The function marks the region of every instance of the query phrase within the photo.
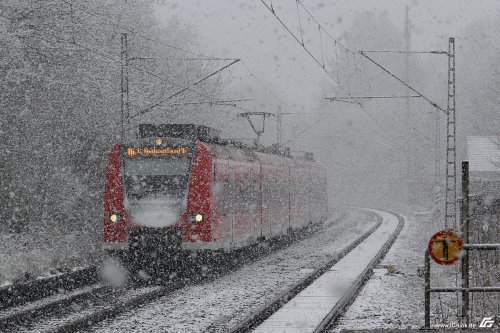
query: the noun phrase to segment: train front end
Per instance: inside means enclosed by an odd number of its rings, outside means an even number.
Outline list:
[[[175,257],[185,248],[198,242],[210,241],[210,232],[211,157],[205,145],[194,137],[183,138],[166,136],[170,133],[158,133],[162,136],[145,137],[123,145],[116,145],[109,154],[104,197],[104,246],[108,253],[130,262],[145,264],[161,259]]]

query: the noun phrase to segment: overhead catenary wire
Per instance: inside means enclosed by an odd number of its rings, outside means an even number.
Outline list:
[[[179,86],[180,87],[182,85],[179,85],[165,78],[159,76],[152,73],[139,68],[135,66],[130,66],[137,70],[154,76],[162,80],[164,80],[168,82],[173,85]],[[85,49],[89,50],[89,51],[94,53],[97,51],[86,47],[75,41],[74,40],[72,44],[73,44]],[[192,91],[201,95],[203,95],[202,93],[194,89],[186,89]],[[180,49],[179,47],[179,50],[185,52],[189,52],[193,54],[197,54],[196,53],[186,50]],[[149,38],[145,38],[153,42],[158,42],[158,40],[153,39]],[[127,30],[138,35],[138,36],[142,36],[141,35],[137,33],[132,29],[132,30]],[[222,60],[219,58],[212,58],[214,59],[209,59],[212,60]],[[323,64],[322,68],[323,66],[324,68],[324,59],[321,63]],[[205,95],[205,96],[213,99],[213,97]],[[112,60],[114,60],[112,58],[108,57],[106,57]],[[319,24],[320,29],[319,29],[321,33],[321,27]],[[64,40],[63,40],[63,42],[69,42]],[[170,44],[169,47],[173,47]],[[58,37],[52,34],[52,36],[53,36]],[[300,4],[303,6],[302,2]],[[101,55],[103,55],[102,53],[101,51]],[[299,0],[296,1],[300,2]]]
[[[318,25],[320,33],[322,29],[329,37],[333,39],[336,46],[339,46],[345,49],[347,54],[347,60],[350,50],[333,38],[329,32],[325,29],[320,24],[303,4],[300,0],[296,0],[298,18],[300,23],[300,12],[298,6],[299,2],[304,9]],[[150,38],[142,35],[138,33],[134,30],[125,27],[125,30],[129,31],[152,42],[159,42],[169,47],[188,53],[195,54],[194,52],[173,46],[165,43],[161,41]],[[300,24],[301,40],[302,40],[301,44],[306,50],[325,71],[329,74],[325,69],[323,51],[322,49],[322,60],[321,65],[319,62],[305,47],[303,39],[303,33],[301,23]],[[282,100],[280,99],[266,87],[262,83],[249,69],[243,62],[244,66],[254,78],[266,91],[271,93],[277,100],[284,104]],[[189,58],[184,60],[231,60],[228,58],[223,58],[203,57],[205,58],[197,59]],[[350,74],[348,68],[348,87],[347,94],[350,95]],[[176,93],[172,96],[169,96],[168,99],[169,99],[188,89],[186,89],[182,89],[181,91]],[[279,19],[276,15],[273,8],[271,2],[271,12]],[[98,15],[87,10],[83,10],[94,16]],[[282,23],[291,35],[295,37],[287,27]],[[342,89],[344,90],[340,84],[340,80],[337,80],[337,82]],[[338,64],[337,67],[337,77],[339,77],[338,74]],[[229,66],[238,61],[237,60],[232,63]],[[194,91],[198,92],[192,89],[189,89]],[[122,27],[124,26],[118,25]]]
[[[361,50],[358,52],[371,53],[390,53],[409,54],[448,54],[448,52],[444,51],[409,51],[389,50]]]
[[[288,144],[293,141],[299,137],[303,134],[322,122],[329,117],[330,117],[334,114],[329,114],[321,118],[290,138],[284,144]],[[385,140],[396,148],[400,150],[406,150],[406,147],[398,143],[393,139],[378,131],[374,130],[380,134],[382,138],[386,139]]]
[[[300,4],[305,11],[311,18],[319,27],[321,29],[331,38],[335,45],[342,47],[346,52],[350,52],[355,53],[347,47],[342,44],[330,34],[312,14],[302,2],[301,0],[296,0],[298,4]],[[443,111],[437,104],[431,101],[426,97],[406,84],[389,72],[393,76],[399,81],[409,88],[415,92],[420,95],[435,107]],[[446,51],[410,51],[408,52],[421,53],[447,54]],[[297,41],[298,40],[278,16],[274,13],[273,13],[280,22]],[[361,50],[357,52],[380,67],[382,67],[366,55]],[[379,51],[382,52],[405,52],[403,51]],[[267,7],[268,7],[266,3],[262,0],[260,1]],[[370,52],[380,52],[376,50],[374,51],[367,51]],[[316,60],[312,54],[311,56]],[[321,64],[317,61],[316,61],[319,65]],[[338,82],[340,80],[335,80]],[[338,64],[337,69],[338,71]]]
[[[297,0],[296,0],[296,4],[298,20],[299,24],[299,31],[301,35],[301,42],[302,46],[304,46],[303,31],[301,23],[300,14],[298,5],[299,1]]]
[[[321,24],[311,13],[305,6],[302,2],[301,0],[297,0],[297,1],[311,18],[320,28],[322,30],[334,41],[341,47],[345,49],[345,50],[349,50],[349,49],[332,36]]]
[[[202,55],[202,58],[178,58],[175,60],[195,61],[199,60],[228,61],[235,61],[235,58],[219,58],[203,56],[202,54],[195,54],[197,53],[163,42],[165,41],[150,38],[139,33],[133,29],[127,27],[113,22],[109,22],[106,18],[102,18],[102,15],[83,8],[78,8],[81,10],[93,16],[101,19],[113,25],[123,29],[147,40],[155,43],[159,43],[171,48],[184,52],[196,55]],[[262,83],[248,68],[243,62],[243,64],[245,67],[254,78],[265,90],[269,92],[283,104],[286,104],[280,99],[266,87]],[[300,19],[299,7],[297,3],[297,8],[298,14]],[[66,0],[62,0],[67,3],[69,2]],[[274,9],[271,10],[274,12]],[[271,5],[272,8],[272,2]]]
[[[119,64],[121,60],[100,50],[93,49],[80,43],[73,40],[69,41],[62,39],[58,36],[45,30],[44,33],[51,36],[55,38],[57,42],[62,42],[68,44],[72,44],[82,49],[84,49],[94,54],[98,54],[104,58],[113,62],[111,63]],[[172,81],[167,78],[159,76],[153,73],[133,65],[129,65],[130,67],[149,75],[153,76],[169,83],[175,86],[181,87],[182,86]],[[50,40],[43,37],[46,37],[41,33],[37,31],[32,32],[43,40],[49,43],[54,43]],[[0,14],[0,16],[12,22],[12,18],[4,15]],[[190,88],[189,90],[201,94],[200,92]],[[208,98],[210,96],[204,95]]]
[[[325,68],[324,56],[323,49],[323,43],[322,38],[321,27],[320,25],[318,31],[319,29],[320,43],[321,53],[322,63],[322,67]]]
[[[249,75],[253,77],[256,82],[272,96],[277,100],[283,105],[287,105],[287,103],[286,103],[273,92],[253,73],[243,59],[242,61],[241,59],[241,65],[248,71]]]
[[[340,84],[339,71],[338,54],[338,48],[337,41],[334,42],[335,50],[335,54],[336,68],[336,72],[337,80]]]
[[[215,71],[192,83],[188,86],[184,87],[180,90],[172,94],[165,98],[154,103],[139,111],[134,115],[129,117],[131,119],[141,115],[145,114],[154,108],[160,105],[178,95],[183,93],[183,92],[188,90],[193,86],[197,85],[202,82],[219,73],[225,69],[240,61],[240,59],[237,59],[232,62],[228,64],[227,64]]]
[[[106,59],[111,61],[111,63],[118,64],[120,63],[120,60],[102,51],[93,49],[75,41],[69,41],[61,39],[60,37],[52,33],[45,31],[44,33],[51,36],[55,38],[57,42],[61,42],[74,45],[82,49],[85,49],[93,54],[97,54]],[[169,83],[174,86],[185,88],[181,85],[174,82],[166,78],[133,65],[129,65],[130,67],[135,69],[139,71],[157,78],[161,80]],[[189,90],[207,98],[211,99],[215,102],[217,99],[205,93],[192,88],[193,87],[188,87],[187,89],[183,89],[182,92]],[[45,41],[49,43],[54,43],[49,39],[45,38],[43,34],[38,32],[34,32],[40,39]],[[10,21],[12,20],[11,18],[0,14],[0,16]],[[245,108],[236,107],[235,108],[247,111]],[[225,104],[228,106],[233,106],[230,104]],[[130,117],[133,118],[134,116]]]
[[[180,103],[171,103],[168,105],[181,105],[210,104],[212,103],[221,106],[229,106],[242,111],[249,112],[250,110],[240,107],[235,104],[224,101],[219,101],[215,98],[211,96],[192,88],[192,86],[197,84],[203,81],[226,68],[239,61],[241,59],[229,58],[222,58],[208,57],[164,42],[164,41],[148,37],[141,34],[134,29],[111,21],[102,15],[81,7],[76,10],[80,10],[109,24],[143,38],[154,43],[159,43],[173,49],[198,56],[195,58],[175,58],[175,60],[196,61],[203,61],[207,60],[218,61],[224,61],[231,60],[231,63],[201,79],[187,87],[182,88],[181,90],[165,98],[168,100],[188,90],[192,91],[211,100],[211,101]],[[97,54],[115,64],[120,63],[120,60],[99,50],[95,50],[80,43],[73,39],[71,44],[88,51],[93,54]],[[128,65],[132,68],[140,72],[150,75],[180,88],[182,86],[166,78],[146,70],[133,65]],[[244,66],[249,73],[262,87],[282,104],[286,104],[261,82],[253,72],[249,69],[247,65],[243,63]],[[156,102],[135,114],[128,119],[144,114],[155,106],[161,104],[164,100]],[[60,42],[68,43],[69,42],[51,33],[47,33]],[[50,44],[52,41],[43,37],[41,34],[37,34],[39,38],[44,40]],[[242,99],[240,95],[240,100],[234,101],[246,101],[250,99]],[[65,0],[62,0],[71,6],[72,4]],[[8,16],[4,18],[11,20]]]
[[[361,58],[361,64],[363,69],[364,75],[365,73],[366,80],[368,84],[368,88],[370,92],[371,90],[371,86],[370,79],[367,73],[365,68],[364,63]],[[361,55],[359,56],[361,57]]]
[[[326,97],[325,99],[332,101],[340,101],[352,99],[393,99],[412,98],[421,98],[421,96],[419,95],[406,95],[402,96],[352,96],[349,99],[341,97]]]
[[[378,67],[401,83],[409,89],[421,96],[424,99],[431,105],[437,109],[445,113],[447,113],[447,111],[442,108],[437,104],[411,86],[407,83],[402,80],[394,74],[385,68],[377,62],[368,56],[362,51],[360,51],[360,54],[373,63]]]
[[[349,52],[350,51],[346,50],[346,54],[347,70],[347,89],[350,93],[350,67],[349,56]],[[350,94],[349,95],[350,97]]]
[[[251,99],[246,98],[244,99],[231,99],[212,101],[195,101],[191,102],[173,103],[168,104],[177,106],[182,105],[196,105],[203,104],[224,106],[225,105],[235,105],[237,104],[232,104],[230,103],[241,102],[245,102],[253,100]]]
[[[337,77],[335,78],[326,68],[323,61],[321,61],[315,56],[312,53],[305,45],[303,42],[303,38],[299,39],[269,5],[263,0],[260,0],[261,2],[272,14],[280,23],[285,30],[297,41],[314,61],[317,65],[321,67],[326,74],[338,85],[343,92],[350,96],[350,91],[341,85],[338,70],[338,58],[337,61]],[[302,37],[302,26],[300,20],[299,4],[317,25],[319,30],[324,32],[331,40],[336,46],[340,46],[347,52],[355,53],[352,51],[337,40],[331,35],[311,13],[300,0],[295,0],[296,4],[300,31]],[[361,107],[360,102],[356,102]]]
[[[283,21],[270,6],[265,3],[264,0],[261,0],[261,2],[272,14],[278,21],[287,32],[299,43],[308,54],[325,72],[347,95],[346,100],[350,99],[354,103],[358,104],[363,112],[367,114],[374,122],[378,124],[378,119],[365,110],[361,103],[351,98],[351,94],[349,90],[350,82],[350,77],[349,68],[347,69],[347,73],[348,89],[345,89],[340,83],[340,78],[338,74],[338,56],[336,57],[337,65],[337,79],[325,68],[323,68],[322,64],[302,42],[299,39]],[[335,46],[341,46],[346,52],[347,59],[349,52],[356,54],[345,46],[339,42],[325,29],[322,26],[319,22],[310,12],[304,5],[300,0],[296,0],[297,3],[301,5],[315,23],[331,38]],[[384,136],[386,135],[380,132],[379,133],[380,135],[392,142],[393,140]],[[311,126],[306,129],[307,130],[313,126]],[[338,53],[337,48],[336,49],[336,53]],[[316,125],[319,121],[315,123]],[[366,69],[365,72],[366,75]]]
[[[343,90],[345,90],[340,84],[336,78],[325,68],[323,68],[321,63],[312,53],[291,30],[277,14],[271,8],[264,0],[260,0],[261,2],[272,14],[280,23],[285,30],[297,41],[314,61],[318,65],[319,65],[330,78]]]
[[[215,57],[211,57],[188,50],[181,47],[170,44],[160,39],[155,39],[144,35],[138,32],[132,28],[115,22],[111,22],[108,17],[107,17],[102,14],[97,13],[85,8],[79,7],[75,7],[79,10],[87,13],[109,24],[140,37],[146,40],[157,44],[161,44],[169,48],[179,51],[202,57],[208,60],[223,60]],[[67,4],[74,5],[67,0],[61,0]]]
[[[362,59],[360,59],[360,56],[356,57],[356,54],[354,54],[354,63],[355,69],[357,73],[359,85],[361,88],[363,85],[363,81],[364,81],[362,77],[363,75],[362,71],[359,66],[358,63],[358,62],[362,62]]]

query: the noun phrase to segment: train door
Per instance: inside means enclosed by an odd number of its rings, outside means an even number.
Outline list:
[[[259,162],[259,172],[258,189],[257,200],[258,204],[258,208],[259,220],[260,230],[259,235],[260,233],[259,239],[264,239],[264,227],[263,222],[264,224],[263,215],[263,175],[262,164],[263,163]]]
[[[288,194],[287,206],[288,226],[289,231],[291,228],[291,168],[292,167],[288,166],[288,176],[287,189],[286,187]]]
[[[309,208],[309,221],[307,222],[312,222],[313,219],[312,214],[312,180],[311,173],[309,170],[307,173],[307,178],[306,182],[307,188],[307,200]]]
[[[281,229],[281,234],[286,234],[286,200],[287,193],[286,191],[287,189],[286,184],[287,186],[286,179],[286,174],[282,167],[279,177],[279,189],[280,193],[279,198],[279,214]]]
[[[230,223],[230,236],[231,248],[235,247],[235,216],[236,214],[235,203],[236,197],[235,199],[236,193],[235,172],[234,167],[230,166],[229,173],[229,197],[228,199]]]
[[[231,246],[230,221],[230,204],[231,196],[229,178],[229,167],[227,161],[219,161],[214,164],[214,180],[215,178],[214,192],[213,196],[217,203],[216,216],[213,224],[214,230],[214,238],[229,247]]]
[[[268,239],[272,238],[272,233],[273,213],[273,209],[272,186],[274,182],[272,168],[268,167],[263,185],[263,195],[264,199],[265,215],[266,231],[268,234]]]
[[[246,206],[248,218],[247,222],[249,225],[250,232],[249,234],[251,238],[255,237],[257,232],[255,223],[256,221],[255,196],[256,190],[254,184],[255,179],[253,169],[254,168],[250,167],[248,172],[248,176],[247,197]]]
[[[274,231],[274,235],[278,234],[280,233],[279,228],[279,217],[277,214],[278,209],[278,205],[279,193],[277,193],[278,187],[277,170],[273,168],[271,175],[271,180],[269,190],[269,197],[271,205],[270,216],[270,234]]]

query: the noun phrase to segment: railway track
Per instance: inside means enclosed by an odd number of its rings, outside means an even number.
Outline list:
[[[158,286],[123,288],[115,288],[101,284],[88,285],[71,291],[61,295],[54,295],[50,292],[49,297],[29,302],[25,302],[21,305],[9,307],[0,312],[0,331],[38,331],[61,332],[73,332],[90,327],[106,319],[114,317],[124,312],[128,311],[173,292],[187,285],[207,281],[211,279],[216,279],[220,276],[236,269],[261,256],[263,252],[259,252],[244,258],[237,266],[230,264],[226,266],[220,266],[212,270],[212,275],[194,281],[190,280],[175,280],[164,285]],[[289,242],[281,240],[271,244],[263,250],[268,254],[287,246]],[[296,240],[308,237],[318,230],[314,228],[308,232],[294,238]],[[342,220],[347,214],[343,213],[336,220]]]
[[[99,279],[98,273],[96,267],[89,267],[59,274],[54,276],[36,279],[18,283],[8,286],[0,288],[0,311],[16,306],[35,301],[60,293],[61,290],[69,291],[96,283]]]
[[[0,331],[11,331],[15,328],[50,313],[57,313],[60,311],[80,302],[86,301],[92,298],[92,296],[101,293],[109,293],[111,288],[100,284],[96,284],[77,289],[63,294],[55,295],[42,299],[4,310],[0,312]]]
[[[176,281],[164,286],[151,286],[127,288],[114,288],[108,285],[98,284],[84,287],[62,295],[57,295],[8,309],[0,312],[0,332],[28,331],[73,332],[91,326],[100,321],[112,317],[146,303],[180,288],[186,285],[187,281]]]
[[[312,269],[317,267],[333,256],[353,240],[378,222],[373,213],[361,211],[350,211],[342,222],[335,219],[330,220],[315,234],[267,256],[262,257],[214,280],[187,286],[134,311],[130,311],[114,318],[100,323],[85,331],[94,332],[163,331],[168,332],[226,332],[248,314],[259,304],[264,304],[288,286],[303,278]]]
[[[231,332],[249,332],[255,329],[262,323],[283,307],[287,303],[313,283],[319,277],[329,270],[343,258],[371,235],[382,225],[382,218],[379,214],[379,219],[376,225],[372,227],[343,249],[337,256],[333,258],[301,280],[270,302],[261,307],[229,330]],[[385,255],[392,245],[399,234],[404,224],[404,218],[396,213],[388,212],[397,217],[398,223],[396,227],[387,239],[384,244],[361,273],[351,285],[342,297],[315,328],[313,332],[324,332],[333,328],[337,319],[354,300],[363,285],[369,278],[372,271]],[[261,331],[270,331],[264,329]]]

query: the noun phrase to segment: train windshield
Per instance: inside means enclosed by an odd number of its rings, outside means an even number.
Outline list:
[[[177,157],[173,157],[150,158],[126,158],[124,161],[124,176],[126,196],[130,199],[142,199],[166,195],[171,196],[183,196],[187,190],[189,175],[189,170],[191,162],[191,158],[187,156]]]
[[[125,176],[151,176],[164,175],[168,176],[175,175],[187,175],[190,163],[189,159],[185,157],[173,157],[169,158],[154,158],[132,159],[128,159],[125,163]]]
[[[170,157],[133,157],[124,159],[124,180],[126,199],[124,202],[125,208],[133,217],[134,223],[142,225],[158,227],[171,225],[177,222],[177,218],[182,211],[184,199],[187,191],[189,178],[189,171],[191,158],[188,156]]]

